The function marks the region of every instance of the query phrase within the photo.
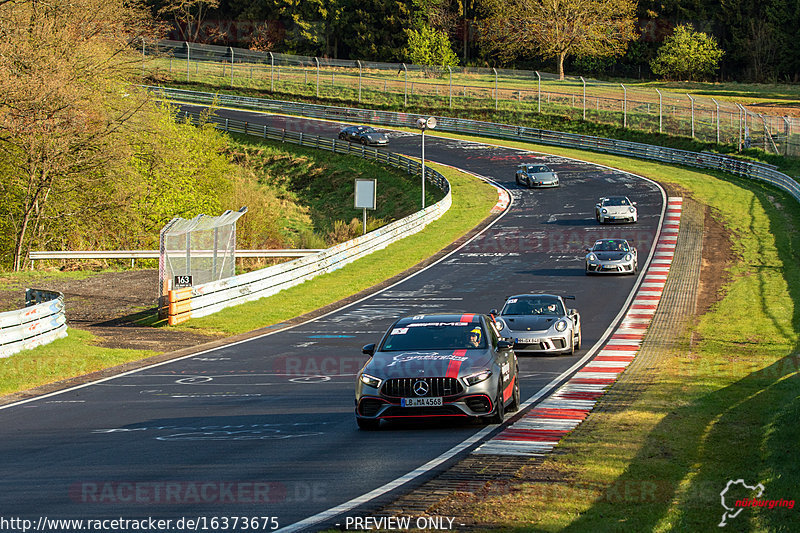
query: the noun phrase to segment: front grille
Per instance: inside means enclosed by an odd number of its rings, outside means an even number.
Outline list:
[[[453,405],[445,405],[438,407],[428,407],[406,408],[392,406],[382,413],[381,418],[390,418],[395,417],[399,418],[416,417],[424,417],[451,416],[455,415],[460,416],[466,416],[462,410]]]
[[[360,401],[359,407],[359,413],[363,416],[371,417],[376,415],[383,405],[386,403],[377,399],[369,398],[365,398]]]
[[[419,397],[414,391],[414,384],[420,381],[424,381],[428,387],[428,393],[422,397],[442,397],[460,394],[464,390],[461,384],[456,378],[428,377],[423,378],[400,378],[390,379],[386,381],[382,388],[382,394],[388,397],[404,398],[405,397]]]
[[[556,349],[562,349],[566,348],[566,343],[565,339],[557,338],[556,339],[552,339],[553,344]]]
[[[473,397],[466,400],[466,404],[468,408],[474,412],[481,413],[489,413],[491,404],[487,397],[480,396],[482,397]]]

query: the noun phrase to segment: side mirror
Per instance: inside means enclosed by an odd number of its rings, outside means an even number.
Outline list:
[[[577,315],[578,313],[577,309],[569,309],[568,311],[568,315]]]
[[[637,206],[637,202],[632,202],[633,207],[634,206]]]
[[[371,356],[373,356],[375,352],[376,346],[374,343],[372,344],[368,344],[362,347],[362,353]]]
[[[599,204],[598,202],[596,205],[597,208],[600,208],[601,206],[600,202]]]
[[[498,316],[498,314],[499,314],[497,309],[491,309],[488,313],[494,317]]]
[[[508,350],[512,348],[514,344],[514,342],[509,340],[498,340],[497,345],[497,349],[500,351]]]

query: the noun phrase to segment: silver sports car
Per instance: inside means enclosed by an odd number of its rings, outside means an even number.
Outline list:
[[[513,340],[515,353],[534,353],[571,354],[581,346],[582,335],[580,315],[576,309],[567,309],[563,297],[547,294],[521,294],[508,298],[499,314],[494,310],[490,311],[496,318],[501,337]],[[565,297],[571,300],[575,297]]]
[[[629,198],[625,196],[610,196],[601,198],[595,207],[595,213],[597,221],[601,224],[612,222],[626,222],[635,223],[638,219],[638,211],[636,206],[636,202],[631,202]]]
[[[515,177],[517,185],[524,185],[530,188],[534,188],[555,187],[559,186],[559,179],[557,173],[545,164],[535,164],[527,163],[518,165]]]
[[[420,419],[439,417],[481,418],[493,423],[503,422],[504,412],[518,409],[520,402],[517,359],[511,342],[501,339],[492,318],[479,314],[436,314],[401,318],[390,327],[379,343],[364,346],[362,352],[371,356],[357,375],[355,394],[355,417],[361,429],[377,429],[381,420]]]
[[[622,273],[635,274],[638,270],[638,254],[636,248],[629,244],[627,240],[623,239],[603,239],[595,242],[593,246],[587,250],[588,253],[585,259],[585,270],[586,274],[615,274]]]

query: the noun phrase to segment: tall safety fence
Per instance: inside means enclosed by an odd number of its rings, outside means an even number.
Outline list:
[[[575,77],[560,80],[557,75],[544,72],[486,68],[446,68],[399,63],[388,63],[299,56],[177,41],[141,41],[142,72],[179,81],[195,82],[206,81],[219,85],[257,88],[283,94],[344,98],[357,101],[364,105],[391,102],[440,108],[491,108],[508,111],[568,115],[573,118],[638,130],[691,137],[702,141],[761,148],[767,152],[795,156],[800,155],[800,118],[754,113],[739,103],[661,90]]]
[[[0,358],[8,357],[18,352],[46,344],[67,335],[67,328],[64,307],[64,297],[62,293],[48,290],[26,289],[26,307],[22,309],[0,313]]]
[[[169,325],[175,325],[190,319],[209,315],[228,307],[269,296],[319,275],[331,272],[403,238],[422,230],[426,225],[442,216],[450,208],[452,201],[449,182],[439,172],[427,167],[425,173],[426,180],[443,191],[446,195],[442,200],[422,210],[362,236],[329,248],[319,253],[244,274],[187,288],[169,291],[167,312]],[[252,125],[247,122],[210,117],[209,121],[221,130],[258,136],[262,138],[297,144],[331,151],[342,154],[353,154],[366,159],[390,165],[405,170],[409,173],[421,177],[422,169],[421,163],[405,156],[333,139],[259,125]],[[203,120],[201,115],[186,112],[182,115],[194,124]]]
[[[455,133],[468,134],[602,152],[700,168],[723,170],[741,177],[767,182],[787,192],[800,202],[800,186],[797,181],[768,165],[746,161],[733,157],[707,152],[693,152],[633,142],[480,121],[442,117],[437,117],[437,130]],[[150,87],[154,91],[171,100],[207,105],[213,104],[314,118],[331,119],[401,127],[416,127],[416,120],[429,116],[413,114],[297,103],[209,93]],[[306,134],[304,142],[312,146],[335,146],[337,150],[356,152],[368,150],[385,159],[391,157],[403,157],[360,147],[351,147],[347,142]],[[262,127],[245,123],[237,123],[237,128],[252,134],[260,134]],[[228,123],[225,119],[216,118],[222,128]],[[280,132],[272,132],[270,138],[280,137]]]

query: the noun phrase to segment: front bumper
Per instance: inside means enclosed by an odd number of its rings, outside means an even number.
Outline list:
[[[636,223],[638,218],[636,214],[612,215],[607,214],[605,215],[601,214],[599,217],[600,223]]]
[[[559,180],[549,181],[540,181],[526,180],[526,182],[530,188],[545,188],[558,187],[559,185]]]
[[[587,261],[585,267],[586,274],[631,274],[635,272],[634,264],[633,262],[617,261]]]
[[[356,391],[356,406],[355,413],[358,418],[371,419],[422,419],[438,417],[483,417],[492,415],[495,408],[494,403],[498,385],[497,379],[491,378],[468,387],[460,386],[457,393],[453,394],[438,392],[431,394],[442,398],[442,406],[414,407],[402,407],[402,397],[414,397],[406,391],[402,391],[397,388],[391,389],[386,382],[382,382],[379,389],[359,382]],[[416,381],[418,378],[402,378],[392,381]],[[427,378],[436,381],[443,378]],[[386,394],[387,390],[392,395]]]
[[[512,332],[511,336],[514,340],[514,350],[516,354],[533,353],[551,353],[555,354],[568,353],[571,349],[570,337],[573,333],[569,330],[552,335],[543,335],[517,334]]]

